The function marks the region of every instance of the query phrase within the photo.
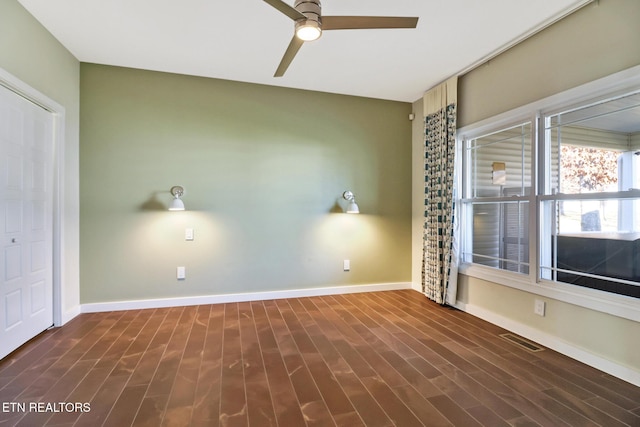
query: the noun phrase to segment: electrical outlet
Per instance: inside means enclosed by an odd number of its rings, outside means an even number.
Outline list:
[[[182,280],[186,279],[186,268],[183,266],[178,266],[177,269],[177,278],[178,280]]]
[[[546,303],[542,300],[538,300],[536,299],[534,303],[534,313],[540,316],[545,316],[545,309]]]
[[[346,271],[350,271],[350,260],[344,260],[343,263],[343,270]]]

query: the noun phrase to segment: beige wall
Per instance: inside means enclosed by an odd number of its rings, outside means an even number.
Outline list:
[[[1,0],[0,5],[0,68],[11,74],[65,108],[64,174],[61,178],[63,198],[61,209],[63,215],[62,232],[63,255],[62,276],[62,307],[63,317],[72,317],[74,312],[78,310],[79,298],[79,225],[78,157],[79,131],[79,80],[80,66],[78,61],[15,0]]]
[[[88,64],[81,64],[81,303],[303,289],[328,286],[411,282],[411,135],[410,104]],[[172,185],[184,185],[186,212],[168,212],[169,190]],[[344,215],[337,204],[344,189],[355,193],[362,215]],[[187,280],[176,281],[176,266],[186,266]],[[195,241],[184,241],[185,228],[195,228]],[[343,259],[351,260],[351,272],[343,272]]]
[[[639,34],[640,2],[633,0],[600,0],[585,7],[463,76],[459,80],[458,100],[459,104],[458,126],[462,127],[509,110],[634,66],[640,62],[640,51]]]
[[[422,292],[422,261],[423,241],[424,219],[424,202],[425,196],[424,185],[425,179],[424,166],[425,162],[424,151],[424,103],[421,98],[412,104],[415,117],[412,123],[412,225],[412,288]]]
[[[464,126],[628,68],[640,64],[640,2],[633,0],[601,0],[582,9],[474,70],[460,77],[458,95],[458,127]],[[547,345],[551,344],[589,362],[596,361],[602,369],[610,362],[625,372],[633,372],[636,383],[640,377],[640,341],[636,339],[640,334],[640,323],[554,300],[482,280],[461,276],[458,289],[458,301],[470,311],[501,324],[513,326],[521,333],[544,340]],[[422,233],[421,208],[415,206],[423,196],[421,163],[422,147],[421,123],[414,122],[413,175],[413,286],[419,289]],[[547,316],[541,317],[533,314],[534,299],[541,299],[547,302]],[[413,104],[416,110],[422,101],[418,100]]]
[[[633,321],[587,309],[550,298],[542,297],[515,289],[483,280],[460,276],[458,301],[471,307],[471,312],[478,310],[484,314],[488,312],[492,318],[506,323],[513,322],[527,326],[524,330],[535,329],[531,332],[534,339],[552,337],[557,341],[555,346],[562,347],[565,343],[575,348],[621,365],[640,374],[640,346],[636,338],[640,333],[640,323]],[[541,317],[533,313],[534,298],[546,302],[545,317]]]

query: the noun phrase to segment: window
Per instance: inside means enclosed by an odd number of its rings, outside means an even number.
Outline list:
[[[640,91],[558,113],[550,114],[544,117],[545,170],[544,191],[541,198],[541,235],[540,278],[548,279],[640,298],[640,229],[638,225],[638,203],[640,199],[639,164],[637,160],[640,153]]]
[[[544,289],[547,295],[555,289],[565,294],[590,295],[588,305],[593,301],[593,290],[604,291],[611,295],[640,298],[640,73],[636,70],[622,81],[616,76],[526,106],[458,131],[462,154],[461,201],[461,272],[527,290]],[[563,295],[564,300],[576,302]]]
[[[464,141],[464,169],[467,173],[465,180],[463,201],[467,230],[462,249],[462,261],[525,274],[529,274],[529,217],[531,185],[532,122],[527,122]]]

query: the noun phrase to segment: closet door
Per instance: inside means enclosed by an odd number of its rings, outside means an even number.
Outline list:
[[[52,205],[53,177],[53,115],[49,112],[0,85],[0,318],[0,359],[53,324],[52,248],[52,227],[53,209]]]

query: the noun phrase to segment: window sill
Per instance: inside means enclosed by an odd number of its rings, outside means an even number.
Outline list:
[[[472,264],[462,264],[459,268],[459,273],[471,277],[484,280],[523,291],[590,309],[630,320],[640,322],[640,299],[610,293],[578,286],[544,280],[537,283],[528,275],[524,275]]]

